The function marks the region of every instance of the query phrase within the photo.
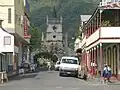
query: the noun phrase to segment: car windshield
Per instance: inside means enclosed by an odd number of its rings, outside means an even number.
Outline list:
[[[73,59],[62,59],[62,63],[74,64],[78,64],[77,60]]]

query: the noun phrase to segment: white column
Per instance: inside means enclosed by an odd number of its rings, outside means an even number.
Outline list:
[[[118,74],[120,74],[120,44],[118,44],[117,47],[117,64]]]
[[[85,52],[87,53],[87,59],[86,57],[87,61],[86,59],[87,63],[87,67],[89,67],[89,51]]]
[[[28,46],[27,49],[27,61],[31,63],[33,61],[29,60],[30,58],[30,51]]]

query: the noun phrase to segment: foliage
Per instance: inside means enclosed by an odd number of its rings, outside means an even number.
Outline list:
[[[76,38],[79,38],[81,40],[82,33],[80,27],[78,30],[77,28],[76,34]]]
[[[36,58],[41,58],[50,59],[54,62],[56,62],[58,59],[59,58],[55,55],[51,53],[45,52],[41,52],[35,55]]]
[[[33,26],[31,26],[30,31],[31,36],[30,43],[32,51],[35,50],[40,49],[41,41],[41,34],[40,30],[37,30],[39,29]]]
[[[63,16],[63,26],[64,32],[66,32],[70,33],[68,37],[68,41],[71,41],[71,37],[74,37],[76,31],[79,26],[80,22],[80,15],[83,14],[91,14],[93,13],[95,8],[96,8],[97,4],[100,1],[98,0],[29,0],[30,5],[31,9],[31,14],[30,12],[31,17],[31,21],[36,27],[40,28],[41,31],[45,31],[46,29],[46,16],[52,17],[53,13],[53,8],[54,10],[53,6],[57,7],[56,8],[57,17],[58,16]]]
[[[103,20],[102,23],[103,28],[104,27],[109,26],[111,26],[111,24],[109,20]]]

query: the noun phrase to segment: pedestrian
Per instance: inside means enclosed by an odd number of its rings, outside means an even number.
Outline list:
[[[51,62],[49,60],[47,63],[47,67],[50,72],[51,69]]]
[[[111,70],[110,65],[109,67],[106,63],[103,70],[102,76],[104,79],[104,83],[110,82],[111,72]]]
[[[110,65],[108,65],[108,73],[109,71],[108,78],[108,82],[111,82],[110,79],[112,75],[112,71]]]

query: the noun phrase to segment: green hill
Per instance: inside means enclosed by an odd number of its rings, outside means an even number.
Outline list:
[[[97,5],[99,1],[100,0],[28,0],[30,5],[31,11],[30,15],[31,17],[31,23],[35,25],[37,27],[41,29],[39,30],[45,31],[46,29],[46,17],[48,14],[51,18],[53,14],[53,6],[55,6],[57,11],[57,15],[63,17],[63,25],[64,31],[68,31],[68,32],[70,36],[69,37],[69,41],[71,38],[71,36],[74,36],[77,29],[78,29],[80,22],[80,15],[83,14],[92,14]]]

